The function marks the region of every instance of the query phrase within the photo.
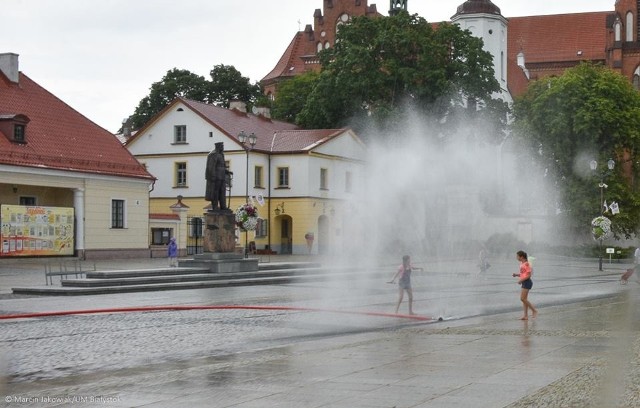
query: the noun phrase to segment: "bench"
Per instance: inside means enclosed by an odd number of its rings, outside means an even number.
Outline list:
[[[76,278],[83,277],[87,269],[83,269],[83,262],[78,259],[74,260],[68,260],[56,262],[49,262],[44,265],[46,285],[53,285],[53,276],[60,276],[60,281],[70,275],[75,275]],[[92,271],[96,271],[96,266],[94,262]]]

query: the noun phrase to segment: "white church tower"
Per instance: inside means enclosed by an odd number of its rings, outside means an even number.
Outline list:
[[[505,101],[509,103],[513,102],[507,86],[507,50],[508,20],[501,15],[500,9],[489,0],[469,0],[458,6],[456,14],[451,19],[452,23],[459,25],[463,29],[469,30],[476,37],[482,38],[484,42],[484,50],[490,52],[493,57],[495,76],[501,87],[501,93],[499,96]]]

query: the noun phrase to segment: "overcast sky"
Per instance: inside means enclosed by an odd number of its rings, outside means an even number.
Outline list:
[[[185,69],[210,79],[209,72],[217,64],[231,65],[255,83],[271,71],[297,31],[312,23],[315,9],[322,8],[323,0],[14,0],[2,0],[2,22],[0,26],[0,52],[13,52],[19,54],[20,70],[32,79],[96,123],[112,132],[117,131],[123,119],[130,115],[143,97],[148,95],[151,84],[158,81],[173,67]],[[563,1],[493,0],[505,17],[614,10],[615,0],[567,0]],[[449,20],[463,0],[409,0],[409,10],[432,22]],[[379,13],[388,14],[389,0],[369,0],[369,4],[377,4]]]

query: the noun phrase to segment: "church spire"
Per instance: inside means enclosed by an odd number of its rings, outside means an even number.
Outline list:
[[[408,0],[390,0],[390,6],[389,15],[393,16],[394,15],[398,14],[401,10],[408,11],[407,6]]]

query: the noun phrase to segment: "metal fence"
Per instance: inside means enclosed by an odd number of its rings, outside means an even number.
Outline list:
[[[203,252],[203,235],[204,219],[201,217],[188,217],[187,222],[188,233],[187,236],[187,255],[202,254]]]

